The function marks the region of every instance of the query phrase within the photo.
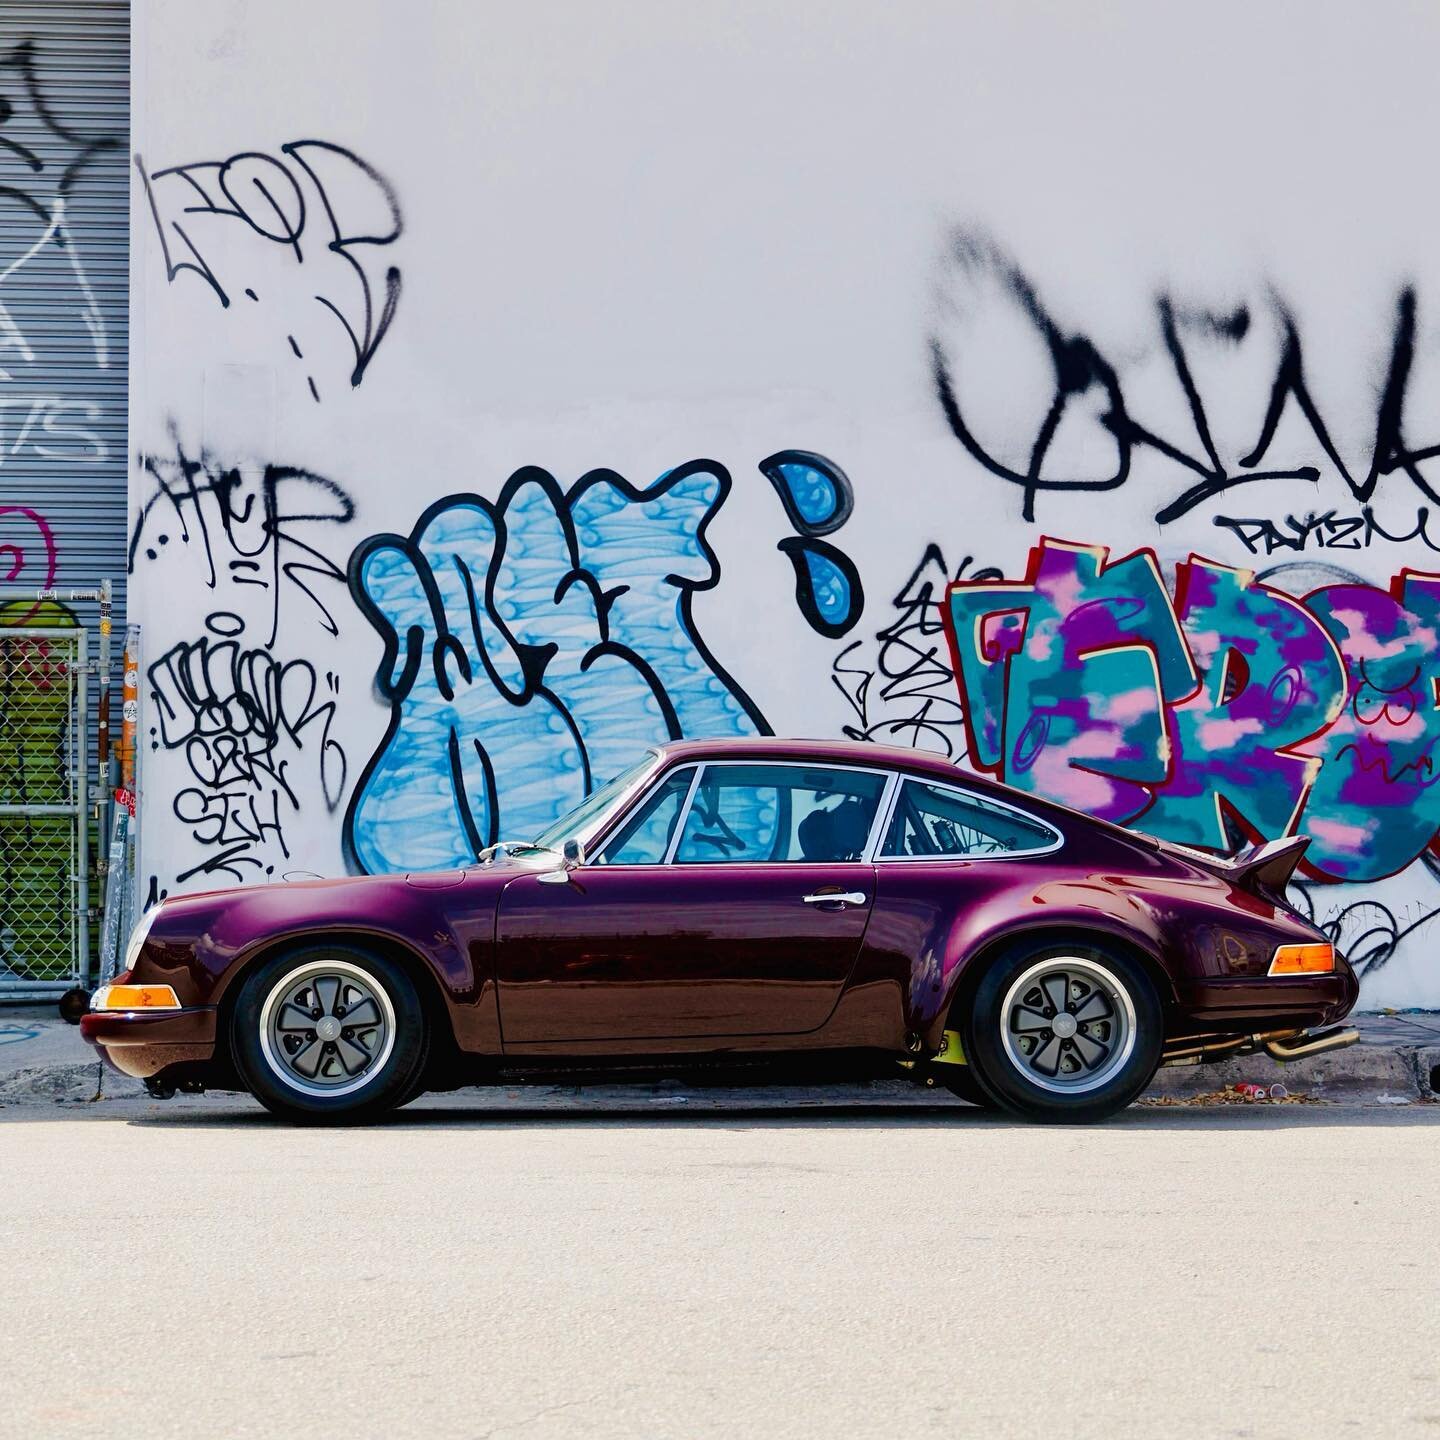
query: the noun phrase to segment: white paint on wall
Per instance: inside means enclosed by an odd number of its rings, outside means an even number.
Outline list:
[[[1215,448],[1233,471],[1263,429],[1290,318],[1302,343],[1305,383],[1351,476],[1367,475],[1404,287],[1417,297],[1403,439],[1414,449],[1437,444],[1435,198],[1425,162],[1436,116],[1428,66],[1440,26],[1426,7],[1216,3],[1202,11],[1145,5],[678,5],[671,3],[393,6],[377,0],[136,0],[132,281],[133,605],[157,679],[146,688],[144,867],[157,891],[346,868],[345,817],[392,718],[374,686],[383,639],[342,578],[353,550],[372,536],[409,537],[428,506],[468,493],[496,503],[514,471],[541,466],[566,490],[602,466],[640,488],[696,458],[719,462],[733,483],[704,530],[720,574],[689,594],[695,633],[734,687],[655,682],[641,695],[633,666],[614,669],[613,692],[587,678],[602,605],[577,591],[552,615],[531,602],[567,569],[549,550],[566,517],[531,488],[510,516],[508,561],[454,510],[432,531],[428,565],[462,528],[477,566],[495,566],[496,616],[514,620],[499,683],[447,700],[427,667],[396,712],[417,747],[371,814],[376,854],[446,823],[455,795],[433,754],[448,730],[534,764],[553,737],[557,802],[578,783],[564,716],[582,714],[598,755],[615,753],[627,736],[605,696],[625,693],[638,745],[676,695],[711,723],[744,726],[748,705],[780,733],[833,734],[860,721],[844,693],[878,654],[877,632],[929,611],[891,603],[934,545],[926,575],[991,568],[1018,580],[1042,536],[1155,552],[1163,576],[1192,553],[1249,569],[1299,559],[1383,589],[1405,568],[1440,570],[1422,540],[1397,543],[1435,503],[1400,469],[1378,478],[1366,546],[1263,554],[1291,515],[1359,516],[1363,506],[1291,404],[1273,432],[1274,469],[1316,464],[1319,480],[1252,481],[1156,522],[1198,476],[1156,445],[1135,445],[1123,486],[1033,495],[989,473],[957,440],[936,396],[930,342],[937,339],[986,453],[1023,471],[1056,389],[1044,340],[993,271],[955,269],[955,237],[1013,261],[1064,338],[1085,337],[1116,374],[1130,420],[1187,455],[1205,452],[1160,325],[1157,299],[1172,297]],[[786,448],[823,455],[850,477],[854,515],[828,536],[864,581],[866,613],[842,639],[821,636],[801,613],[783,540],[800,537],[758,464]],[[1440,905],[1440,886],[1420,860],[1377,885],[1313,885],[1317,919],[1373,900],[1380,932],[1423,921],[1366,979],[1367,1004],[1440,1003],[1425,915]],[[1099,388],[1068,402],[1041,475],[1104,477],[1118,455]],[[525,681],[524,644],[547,643],[570,701],[487,706]],[[706,499],[699,489],[668,531],[657,499],[615,511],[649,546],[682,545]],[[423,569],[382,545],[372,578],[398,618],[412,614]],[[954,682],[927,673],[924,744],[960,744]],[[641,562],[604,526],[576,540],[592,578]],[[625,622],[651,659],[696,678],[694,646],[671,653],[637,613]],[[868,691],[869,720],[913,717],[903,683],[882,698],[883,676]],[[1408,724],[1427,764],[1434,682]],[[1244,306],[1250,322],[1241,342],[1201,331]],[[1272,582],[1300,594],[1338,577],[1319,569]],[[499,798],[520,814],[523,786]]]

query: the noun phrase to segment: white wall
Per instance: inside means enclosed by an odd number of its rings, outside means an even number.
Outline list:
[[[1169,833],[1186,836],[1220,789],[1254,833],[1318,817],[1331,839],[1306,894],[1368,968],[1367,1004],[1440,1004],[1432,941],[1440,887],[1420,853],[1440,822],[1429,801],[1436,663],[1423,584],[1387,611],[1382,593],[1404,569],[1440,569],[1416,529],[1438,461],[1379,473],[1363,517],[1373,449],[1440,444],[1430,74],[1440,23],[1427,5],[971,5],[387,4],[374,0],[136,0],[134,122],[137,174],[133,211],[133,596],[150,663],[143,861],[156,893],[358,863],[441,864],[464,849],[446,748],[453,731],[472,824],[487,827],[486,758],[505,834],[581,791],[580,749],[599,773],[666,732],[666,701],[684,728],[836,735],[846,725],[961,752],[967,743],[936,609],[891,603],[934,544],[927,576],[990,571],[1019,582],[1041,537],[1153,553],[1166,586],[1188,555],[1274,574],[1178,627],[1146,564],[1087,582],[1142,617],[1088,659],[1059,621],[1087,596],[1075,559],[990,607],[1028,613],[1027,650],[1008,661],[971,655],[972,720],[993,688],[1000,773],[1118,813],[1170,797]],[[663,500],[621,502],[603,480],[572,503],[582,580],[552,602],[570,563],[553,500],[532,481],[509,508],[506,556],[494,565],[484,509],[448,508],[423,544],[454,641],[436,689],[434,621],[425,620],[414,686],[381,761],[390,709],[373,689],[383,641],[339,573],[369,536],[410,534],[425,507],[467,491],[495,502],[513,471],[538,465],[566,489],[601,467],[640,487],[697,458],[723,465],[734,485],[707,527],[718,583],[692,594],[697,649],[674,621],[670,572],[707,577],[694,526],[722,483],[704,466]],[[865,613],[842,638],[817,633],[797,606],[792,561],[776,545],[797,533],[758,462],[787,448],[826,456],[853,484],[854,515],[827,536],[864,581]],[[1164,296],[1224,475],[1246,476],[1293,326],[1303,380],[1350,484],[1290,396],[1257,472],[1317,467],[1319,479],[1250,479],[1156,522],[1211,462],[1161,329]],[[1025,283],[1079,377],[1038,474],[1086,488],[1026,494],[966,452],[936,395],[935,352],[979,451],[1023,473],[1057,386]],[[414,556],[380,546],[364,581],[402,628],[427,611]],[[393,320],[353,388],[354,351],[327,297],[362,337],[366,286],[377,323],[390,266],[400,273]],[[1232,696],[1206,667],[1216,632],[1250,653],[1251,696]],[[453,555],[494,580],[482,644],[473,635]],[[554,656],[527,662],[551,693],[511,704],[523,668],[496,621]],[[1398,302],[1407,286],[1416,296],[1409,376],[1394,377]],[[1050,707],[1046,761],[1021,772],[1017,736]],[[1271,555],[1288,516],[1332,512],[1337,523]],[[279,518],[265,523],[266,466],[294,467],[329,481],[271,476]],[[599,592],[629,585],[609,611],[612,648],[600,651]],[[367,766],[374,772],[348,850],[343,822]],[[1360,584],[1301,608],[1275,596]],[[844,694],[883,662],[858,714]],[[1095,489],[1128,454],[1125,482]],[[1265,757],[1267,732],[1295,754]]]

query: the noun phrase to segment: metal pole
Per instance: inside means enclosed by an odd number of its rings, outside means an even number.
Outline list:
[[[77,928],[79,947],[77,958],[78,986],[87,987],[90,973],[89,918],[89,818],[90,804],[88,762],[88,651],[86,633],[81,629],[76,632],[78,666],[76,739],[78,790],[76,809],[78,827]]]
[[[127,626],[123,666],[121,744],[120,751],[121,785],[126,793],[129,813],[123,862],[125,869],[125,905],[122,930],[126,940],[140,908],[138,889],[138,856],[140,799],[138,778],[139,672],[141,661],[142,636],[139,625]]]
[[[138,718],[138,675],[140,660],[140,631],[138,626],[132,625],[127,628],[125,646],[122,697],[122,718],[120,752],[121,775],[120,784],[126,790],[134,792],[136,788],[136,750]]]
[[[99,684],[97,708],[97,757],[101,795],[96,810],[99,860],[102,874],[107,872],[110,859],[111,815],[114,784],[110,740],[110,640],[112,624],[111,617],[111,583],[109,578],[102,580],[99,592],[99,651],[97,672]]]

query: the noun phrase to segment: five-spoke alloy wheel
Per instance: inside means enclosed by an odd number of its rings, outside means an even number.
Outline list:
[[[383,1067],[395,1042],[395,1013],[388,994],[364,969],[338,958],[326,958],[281,977],[264,1002],[260,1024],[260,1044],[266,1061],[283,1081],[312,1096],[343,1096],[361,1088],[370,1074]]]
[[[291,950],[263,962],[245,981],[233,1012],[231,1032],[232,1050],[241,1078],[266,1107],[291,1119],[324,1122],[370,1118],[414,1096],[426,1054],[425,1017],[411,980],[394,962],[382,955],[341,945],[312,945]]]
[[[1135,1045],[1136,1021],[1134,1005],[1122,982],[1095,960],[1072,955],[1040,960],[1022,972],[1011,984],[1001,1004],[1003,1042],[1008,1058],[1021,1073],[1045,1090],[1065,1095],[1097,1090],[1124,1065]]]

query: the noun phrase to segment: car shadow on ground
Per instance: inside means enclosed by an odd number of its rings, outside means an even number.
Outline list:
[[[1100,1123],[1043,1126],[973,1106],[947,1096],[914,1095],[897,1101],[878,1096],[827,1094],[809,1087],[790,1095],[775,1087],[750,1092],[661,1086],[611,1087],[476,1087],[427,1095],[399,1111],[360,1125],[296,1127],[270,1114],[248,1096],[223,1091],[159,1101],[139,1093],[120,1095],[88,1092],[88,1077],[83,1096],[73,1088],[68,1098],[0,1104],[0,1125],[30,1121],[122,1121],[139,1127],[224,1129],[407,1130],[559,1128],[596,1129],[676,1127],[689,1129],[749,1127],[782,1128],[950,1129],[1045,1128],[1060,1134],[1082,1129],[1123,1127],[1128,1130],[1230,1130],[1440,1123],[1440,1103],[1418,1101],[1407,1104],[1377,1103],[1373,1095],[1344,1102],[1222,1104],[1161,1104],[1142,1102]]]
[[[334,1128],[382,1130],[650,1129],[821,1128],[933,1130],[1047,1129],[1058,1135],[1084,1129],[1171,1130],[1256,1130],[1440,1124],[1440,1104],[1416,1103],[1408,1105],[1338,1104],[1218,1106],[1135,1106],[1100,1123],[1044,1126],[963,1104],[885,1106],[872,1104],[725,1104],[691,1109],[676,1103],[612,1106],[592,1103],[534,1105],[521,1101],[473,1104],[433,1098],[363,1125]],[[131,1124],[147,1127],[250,1128],[297,1129],[254,1104],[206,1110],[198,1100],[173,1110],[156,1108],[126,1117]]]

